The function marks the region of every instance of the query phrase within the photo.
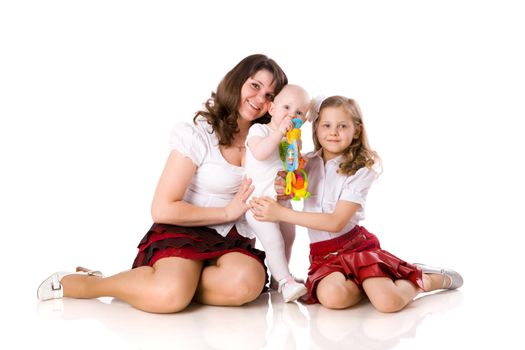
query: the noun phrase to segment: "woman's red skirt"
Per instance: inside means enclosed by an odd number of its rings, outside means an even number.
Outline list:
[[[306,285],[308,292],[305,302],[310,304],[319,302],[316,295],[316,289],[319,282],[328,275],[334,272],[339,272],[354,282],[361,288],[364,280],[370,277],[387,277],[393,280],[402,279],[408,280],[423,289],[422,273],[419,268],[400,259],[386,251],[381,249],[379,241],[376,236],[369,232],[364,227],[356,226],[349,232],[333,239],[310,244],[310,266]]]
[[[208,227],[184,227],[175,225],[161,224],[154,223],[150,229],[141,241],[138,246],[139,251],[131,267],[135,268],[141,266],[151,266],[160,259],[168,257],[178,257],[195,260],[206,260],[213,259],[230,252],[238,252],[252,257],[261,263],[266,271],[264,263],[265,253],[255,248],[255,239],[251,239],[244,237],[239,234],[234,226],[225,238],[216,232],[217,231]]]

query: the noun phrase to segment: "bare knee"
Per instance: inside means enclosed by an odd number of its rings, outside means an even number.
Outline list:
[[[393,293],[379,293],[370,298],[370,300],[373,305],[378,311],[386,313],[391,313],[399,311],[407,305],[407,301],[401,296],[397,294]]]
[[[255,300],[260,294],[264,286],[264,271],[261,266],[260,271],[255,272],[249,269],[239,269],[230,275],[228,281],[224,286],[224,294],[229,299],[231,306],[239,306]]]
[[[192,290],[183,284],[169,283],[162,283],[151,287],[151,291],[143,311],[158,313],[175,313],[183,310],[191,303],[194,294],[194,290]]]
[[[361,290],[354,284],[327,283],[323,284],[320,283],[317,288],[316,292],[318,300],[324,307],[332,309],[342,309],[350,307],[358,303],[361,298]]]

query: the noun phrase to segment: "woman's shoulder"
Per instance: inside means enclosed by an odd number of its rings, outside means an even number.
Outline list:
[[[182,154],[191,158],[197,166],[202,164],[207,153],[209,154],[212,143],[210,131],[212,127],[205,121],[197,120],[194,122],[179,121],[174,124],[169,138],[169,147],[176,150]]]
[[[173,131],[176,132],[178,131],[185,132],[191,131],[199,134],[210,133],[213,131],[212,126],[208,123],[206,119],[202,117],[198,117],[195,121],[178,121],[174,124]]]
[[[213,129],[211,125],[203,118],[199,118],[193,122],[183,121],[178,121],[173,125],[170,137],[171,138],[175,137],[182,138],[194,137],[204,142],[206,140],[210,138],[211,134],[213,134]]]

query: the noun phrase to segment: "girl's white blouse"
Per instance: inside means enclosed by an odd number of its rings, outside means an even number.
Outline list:
[[[307,161],[305,168],[308,175],[309,184],[308,191],[312,194],[304,203],[303,211],[308,212],[333,213],[338,201],[342,200],[360,204],[360,207],[350,220],[340,232],[335,233],[310,229],[308,231],[311,243],[332,239],[348,232],[358,224],[360,220],[364,220],[364,209],[366,202],[366,197],[373,182],[377,177],[380,171],[380,167],[378,164],[369,169],[365,167],[361,168],[353,175],[349,176],[338,174],[337,171],[342,160],[342,156],[337,157],[323,164],[322,149],[316,152],[311,152],[306,155]]]
[[[173,128],[169,140],[170,150],[176,150],[182,155],[191,159],[197,168],[191,183],[187,189],[183,199],[188,203],[202,207],[225,207],[238,191],[244,175],[244,168],[228,163],[221,154],[217,138],[211,127],[204,118],[199,118],[195,124],[184,122],[177,123]],[[222,236],[226,236],[236,222],[208,226],[214,229]]]

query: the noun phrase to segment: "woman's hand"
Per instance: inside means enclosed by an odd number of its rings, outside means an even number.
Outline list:
[[[282,207],[278,202],[269,197],[254,197],[250,202],[250,207],[253,214],[256,219],[260,221],[272,221],[270,222],[282,221],[282,213],[286,208]]]
[[[251,184],[252,180],[248,178],[244,178],[240,186],[238,191],[232,200],[228,204],[225,208],[227,222],[235,221],[245,213],[249,208],[248,204],[246,202],[249,197],[254,190],[254,186]]]
[[[286,176],[287,172],[283,170],[277,173],[274,183],[274,187],[277,194],[277,200],[288,200],[292,198],[292,194],[288,195],[285,194],[286,180]]]

